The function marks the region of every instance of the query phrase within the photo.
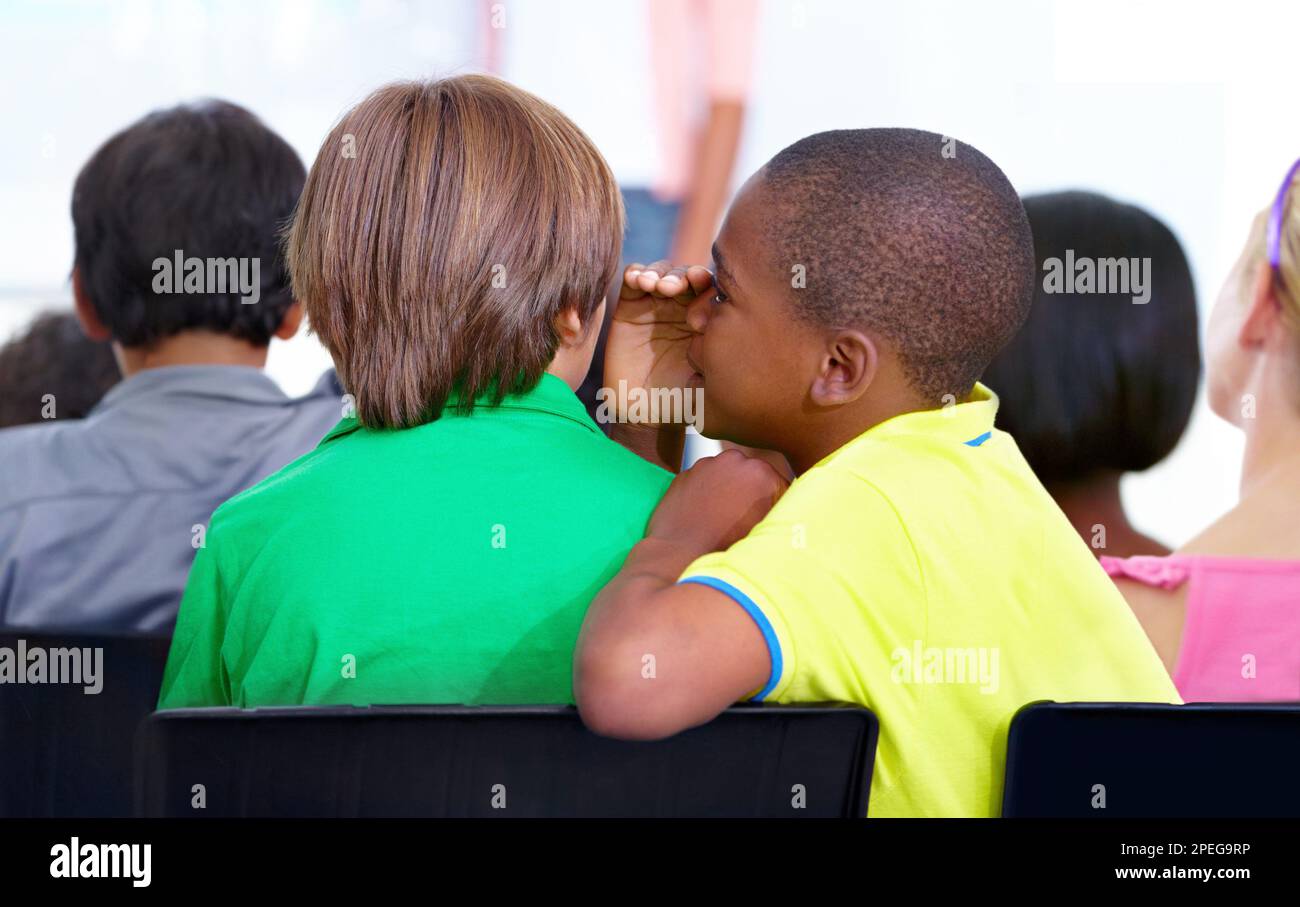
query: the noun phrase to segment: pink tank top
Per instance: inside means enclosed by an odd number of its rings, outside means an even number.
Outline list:
[[[1188,583],[1184,631],[1173,680],[1184,702],[1300,701],[1300,561],[1258,559],[1176,554],[1168,556],[1100,557],[1100,564],[1110,576],[1126,578],[1169,591]]]

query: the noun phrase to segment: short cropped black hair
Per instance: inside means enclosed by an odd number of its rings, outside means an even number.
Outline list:
[[[891,128],[827,131],[807,137],[779,152],[761,172],[761,184],[769,200],[766,233],[781,273],[798,275],[802,264],[806,285],[789,291],[798,315],[820,325],[854,327],[877,331],[897,348],[904,371],[916,391],[939,407],[949,393],[959,400],[968,394],[987,364],[1022,324],[1032,299],[1033,263],[1031,235],[1018,194],[998,167],[975,148],[933,133],[910,129]]]
[[[53,417],[60,420],[85,417],[121,376],[109,342],[94,342],[86,336],[72,312],[46,311],[37,316],[25,330],[0,347],[0,428],[43,422],[46,414],[46,395],[53,395]]]
[[[1073,191],[1031,196],[1024,200],[1033,232],[1039,277],[1033,307],[1024,327],[988,368],[983,379],[1000,397],[997,424],[1012,435],[1042,482],[1073,483],[1101,471],[1142,471],[1169,455],[1187,426],[1196,396],[1201,366],[1196,298],[1191,272],[1180,242],[1166,225],[1142,209],[1094,193]],[[1134,294],[1048,292],[1046,265],[1051,258],[1064,263],[1068,250],[1078,259],[1150,258],[1149,302],[1134,305]]]
[[[95,311],[116,341],[127,347],[145,346],[187,329],[204,329],[267,345],[292,302],[288,273],[280,250],[280,231],[291,216],[305,180],[305,166],[291,147],[248,110],[224,101],[210,100],[151,113],[116,135],[97,150],[76,179],[71,206],[75,240],[75,266]],[[260,296],[255,304],[242,303],[238,289],[228,292],[156,294],[153,263],[157,258],[172,260],[177,249],[187,258],[259,260]]]

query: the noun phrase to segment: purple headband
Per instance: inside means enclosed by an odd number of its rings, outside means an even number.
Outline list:
[[[1282,222],[1287,194],[1297,170],[1300,170],[1300,160],[1297,160],[1289,169],[1273,204],[1267,230],[1267,241],[1268,259],[1271,266],[1275,271],[1280,267]]]

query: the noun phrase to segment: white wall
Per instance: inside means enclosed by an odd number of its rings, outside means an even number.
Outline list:
[[[765,0],[754,97],[739,171],[744,176],[789,142],[821,128],[909,125],[954,136],[990,154],[1024,193],[1070,187],[1098,190],[1142,205],[1166,220],[1183,241],[1193,265],[1204,318],[1257,210],[1267,205],[1300,145],[1294,54],[1300,3],[1241,0],[1227,7],[1211,0],[899,0]],[[219,2],[131,0],[109,4],[12,0],[0,7],[0,110],[5,128],[0,146],[0,338],[19,326],[40,302],[66,300],[72,236],[66,210],[76,169],[107,135],[150,109],[206,94],[247,105],[288,138],[309,163],[326,131],[344,108],[387,79],[468,70],[475,63],[474,0]],[[1141,527],[1177,545],[1234,502],[1241,439],[1207,412],[1202,401],[1187,439],[1166,463],[1125,484],[1133,515]],[[550,41],[558,68],[576,53],[608,53],[626,37],[612,32],[599,48],[563,38],[579,22],[585,35],[628,20],[627,10],[605,11],[638,0],[502,0],[511,27],[510,7],[547,3],[546,24],[510,41]],[[329,359],[311,337],[273,346],[270,371],[291,393],[308,387]]]

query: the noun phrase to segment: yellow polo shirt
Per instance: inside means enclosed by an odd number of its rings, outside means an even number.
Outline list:
[[[993,427],[998,398],[978,383],[969,402],[937,410],[908,413],[879,424],[828,456],[796,481],[764,520],[730,549],[702,557],[688,568],[680,581],[706,584],[730,596],[752,616],[768,641],[772,676],[754,699],[780,702],[840,701],[861,704],[876,712],[881,728],[869,806],[869,816],[999,816],[1007,731],[1016,709],[1033,700],[1180,702],[1168,674],[1123,598],[1031,470],[1010,436]]]

